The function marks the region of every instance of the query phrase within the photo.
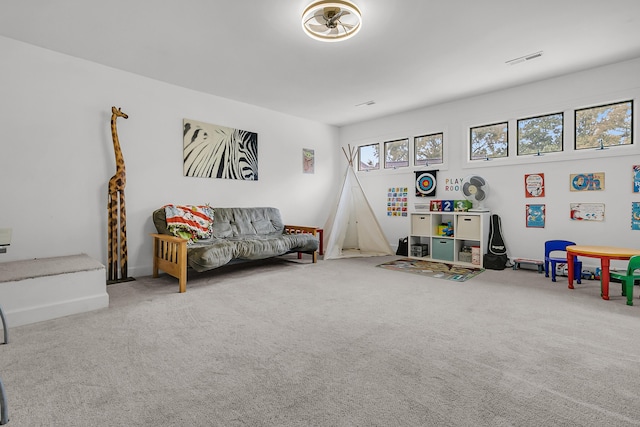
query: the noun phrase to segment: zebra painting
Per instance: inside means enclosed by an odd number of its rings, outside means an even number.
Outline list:
[[[247,180],[258,180],[258,166],[257,133],[210,124],[188,119],[183,119],[183,139],[184,143],[183,154],[183,166],[184,176]]]

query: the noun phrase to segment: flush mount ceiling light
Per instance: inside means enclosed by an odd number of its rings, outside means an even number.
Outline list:
[[[361,14],[358,8],[352,2],[339,0],[325,1],[316,1],[307,6],[302,15],[302,26],[307,35],[317,40],[329,42],[345,40],[355,35],[361,29]]]

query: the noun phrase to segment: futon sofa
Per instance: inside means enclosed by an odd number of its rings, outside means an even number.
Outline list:
[[[200,206],[201,218],[195,218],[203,230],[199,235],[186,236],[176,230],[174,220],[184,220],[174,216],[173,205],[168,205],[153,212],[152,217],[157,233],[152,234],[153,242],[153,277],[158,277],[159,269],[179,280],[179,292],[186,292],[187,266],[198,272],[208,271],[228,264],[263,259],[291,253],[299,253],[299,259],[302,253],[311,254],[313,263],[317,263],[317,252],[319,244],[316,227],[283,225],[279,209],[270,207],[226,208]],[[192,218],[184,221],[194,223]],[[167,220],[167,212],[169,212],[169,224]],[[199,211],[196,206],[193,211]]]

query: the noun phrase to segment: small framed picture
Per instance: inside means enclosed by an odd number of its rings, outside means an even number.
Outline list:
[[[570,174],[570,191],[601,191],[605,189],[605,176],[604,172],[599,172],[595,173],[590,173]]]
[[[632,202],[631,221],[631,229],[634,230],[640,230],[640,202]]]
[[[640,191],[640,165],[633,165],[633,192],[635,193],[639,193]]]
[[[580,221],[604,221],[605,211],[605,205],[602,203],[570,203],[570,219]]]
[[[526,227],[533,228],[545,228],[545,216],[546,204],[526,204]]]
[[[387,216],[406,217],[408,214],[408,187],[389,187],[387,194]]]
[[[303,148],[302,152],[303,168],[303,173],[308,174],[314,174],[314,168],[315,158],[313,149],[309,149]]]
[[[525,174],[525,197],[529,198],[538,197],[545,197],[544,174],[542,173],[537,174]]]

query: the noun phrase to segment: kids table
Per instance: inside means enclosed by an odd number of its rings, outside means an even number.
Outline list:
[[[626,248],[607,246],[570,245],[566,247],[567,256],[568,278],[568,289],[574,289],[573,282],[574,272],[573,256],[583,256],[601,259],[601,295],[604,300],[609,300],[609,274],[610,260],[627,260],[635,255],[640,255],[640,249]]]

